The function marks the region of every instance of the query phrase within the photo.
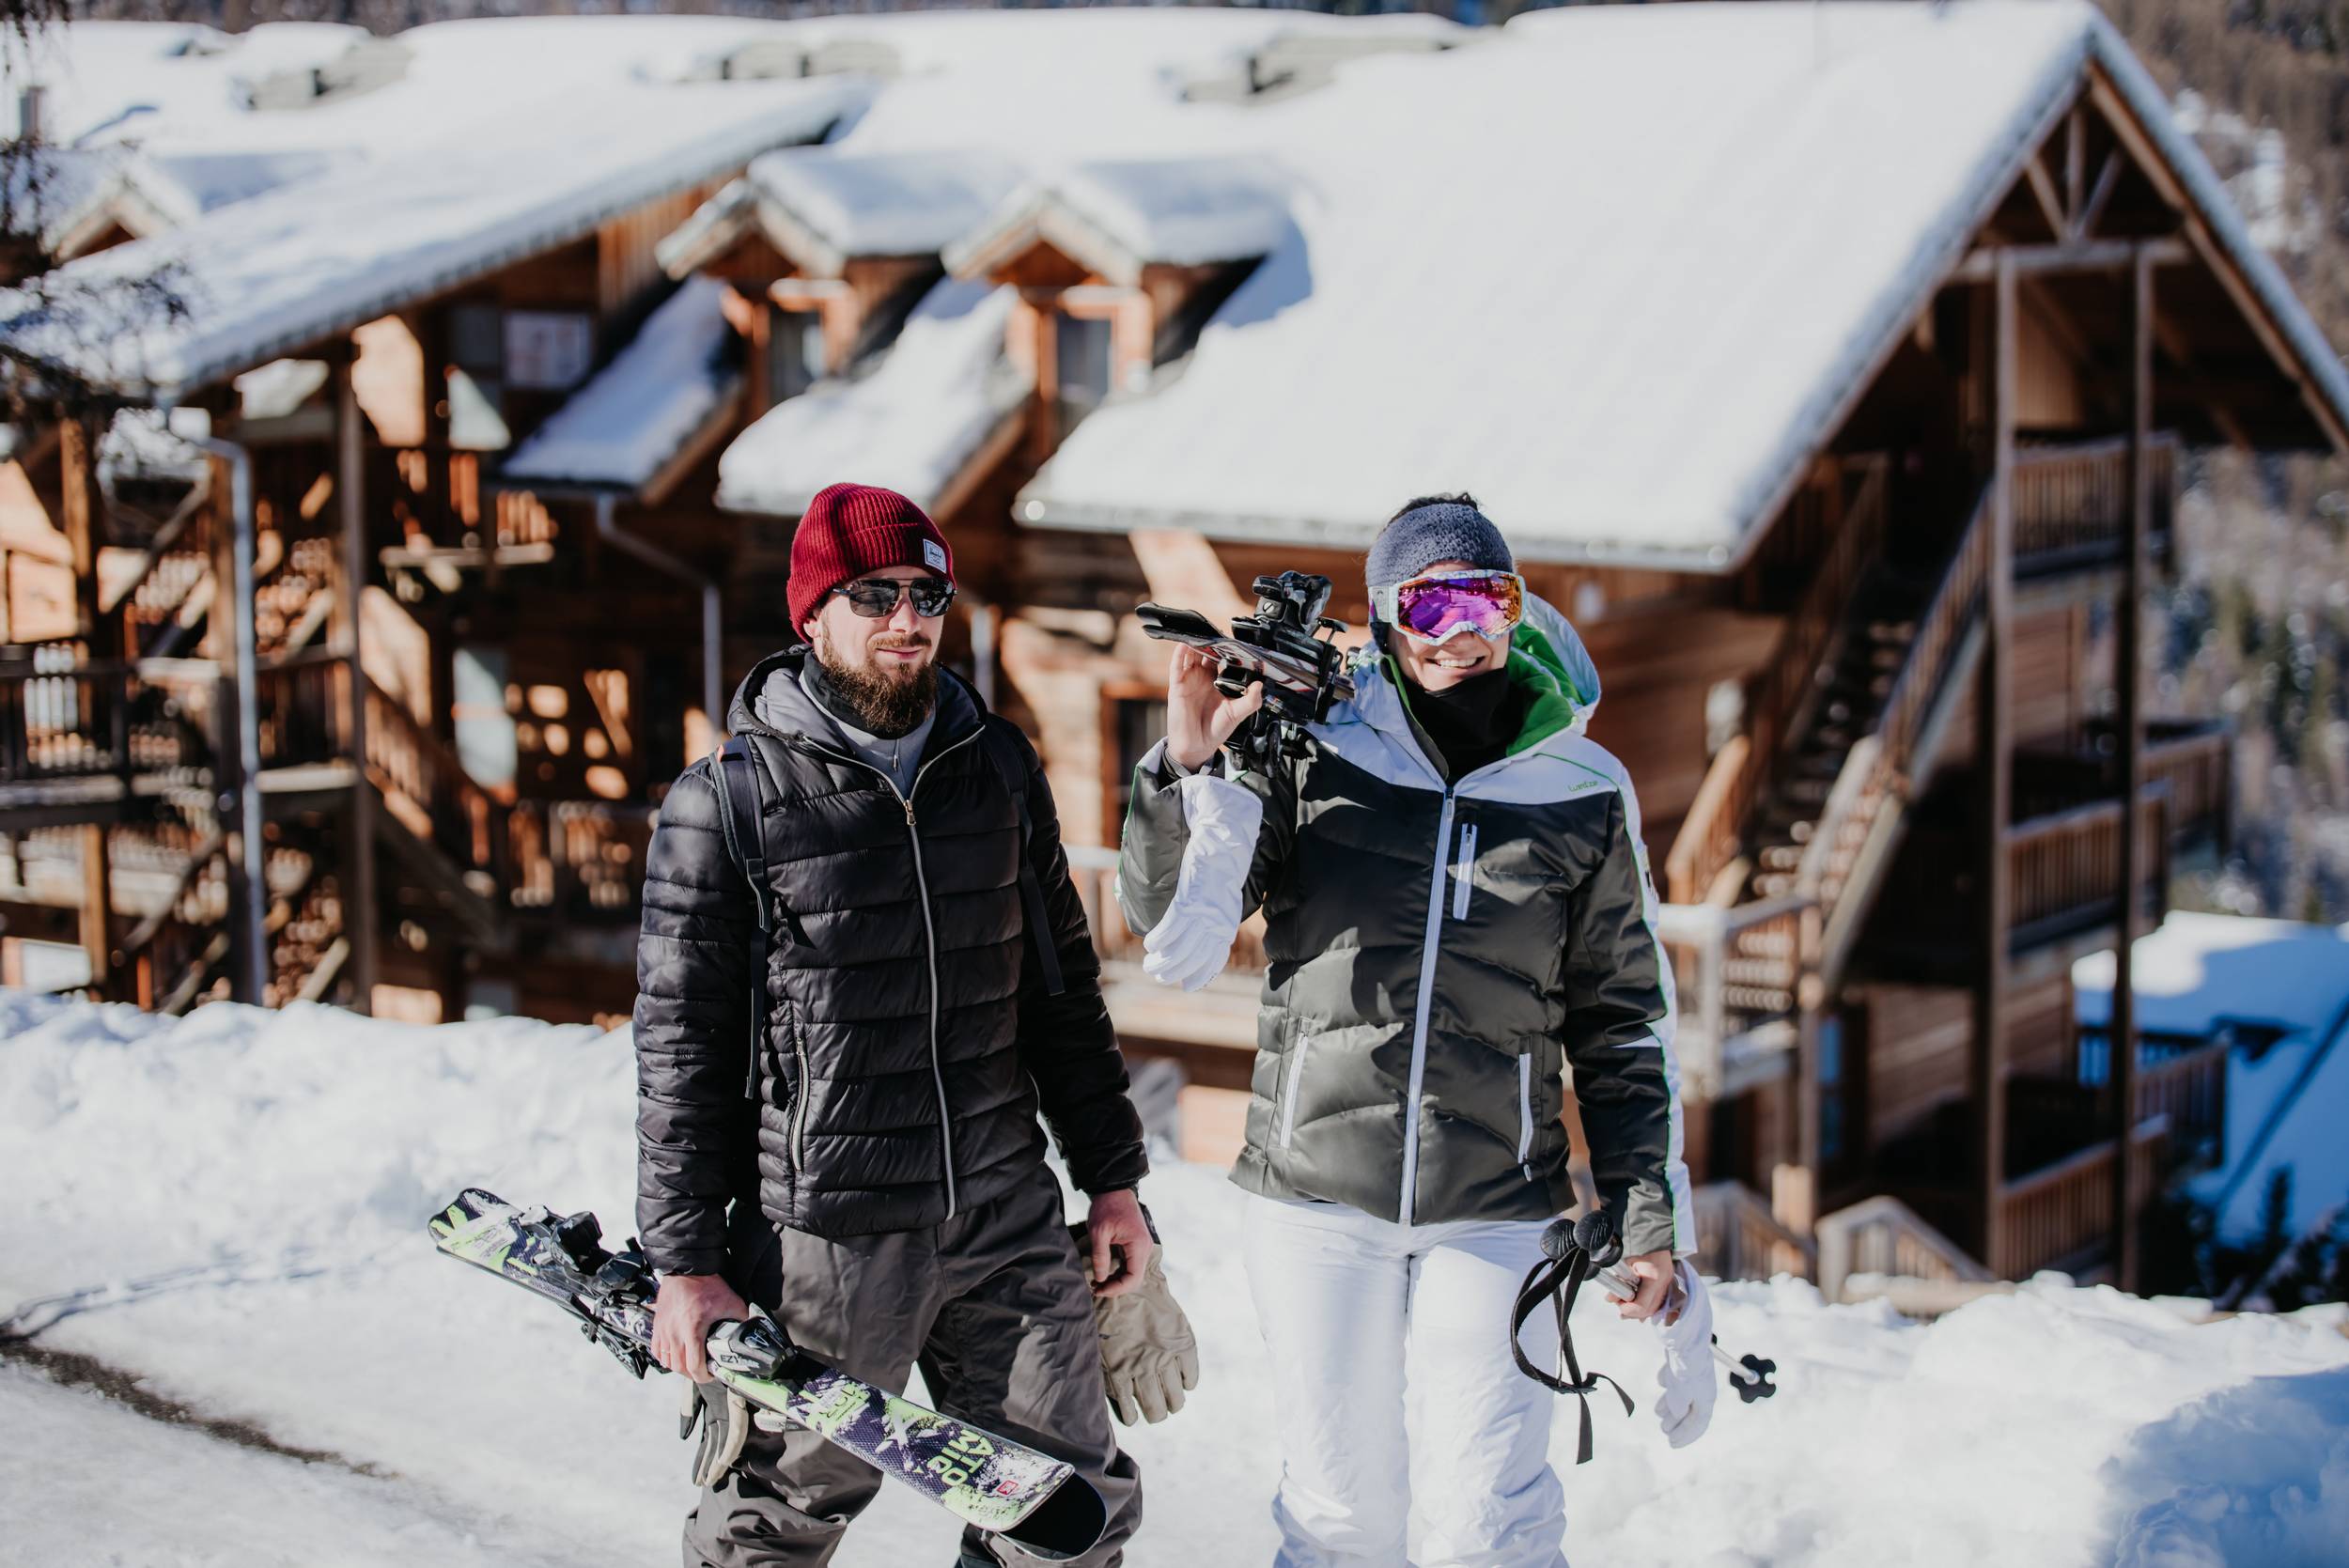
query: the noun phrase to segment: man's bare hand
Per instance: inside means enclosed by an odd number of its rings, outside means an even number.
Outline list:
[[[1134,1190],[1122,1189],[1099,1194],[1092,1199],[1088,1219],[1090,1277],[1095,1296],[1109,1298],[1125,1295],[1141,1285],[1149,1258],[1156,1248]],[[1112,1253],[1112,1249],[1122,1256],[1122,1264]]]
[[[1177,644],[1171,660],[1167,720],[1167,744],[1170,756],[1183,768],[1194,771],[1213,756],[1238,726],[1262,706],[1265,692],[1261,684],[1252,684],[1240,698],[1225,697],[1213,683],[1221,661],[1207,652]]]
[[[1617,1303],[1619,1318],[1632,1320],[1644,1320],[1655,1316],[1664,1308],[1672,1279],[1672,1255],[1670,1249],[1662,1249],[1628,1258],[1624,1262],[1624,1270],[1639,1281],[1639,1291],[1634,1298]]]
[[[708,1383],[711,1377],[707,1359],[706,1343],[710,1328],[718,1323],[749,1318],[749,1306],[725,1280],[719,1276],[668,1275],[661,1279],[655,1303],[651,1352],[655,1361],[670,1371],[684,1374],[696,1383]]]

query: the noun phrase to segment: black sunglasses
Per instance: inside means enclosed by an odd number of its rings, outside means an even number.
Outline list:
[[[835,586],[831,592],[848,599],[854,613],[863,618],[883,618],[894,612],[902,589],[919,616],[933,618],[942,615],[956,596],[956,584],[943,579],[926,578],[906,582],[891,579],[862,579]]]

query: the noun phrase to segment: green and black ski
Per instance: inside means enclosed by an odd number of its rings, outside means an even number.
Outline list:
[[[1105,1512],[1097,1493],[1065,1462],[848,1376],[793,1345],[771,1318],[719,1325],[707,1344],[712,1372],[752,1405],[776,1413],[863,1460],[981,1530],[997,1533],[1037,1556],[1065,1560],[1092,1547],[1105,1525]],[[542,1206],[518,1207],[478,1188],[468,1188],[428,1222],[439,1250],[556,1302],[580,1321],[583,1331],[641,1378],[651,1360],[654,1279],[634,1241],[615,1255],[600,1247],[600,1227],[591,1213],[558,1218]]]

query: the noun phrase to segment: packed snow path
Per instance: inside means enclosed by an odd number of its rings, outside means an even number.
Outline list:
[[[275,1014],[219,1003],[179,1020],[0,989],[0,1316],[56,1358],[91,1358],[205,1419],[246,1423],[265,1446],[231,1441],[45,1374],[22,1357],[0,1364],[0,1563],[632,1564],[671,1560],[690,1493],[671,1378],[634,1384],[544,1306],[435,1255],[422,1220],[463,1185],[597,1212],[624,1235],[630,1216],[632,1079],[628,1035],[513,1020],[418,1030],[304,1005]],[[1571,1418],[1556,1428],[1570,1509],[1569,1556],[1579,1564],[2292,1564],[2333,1562],[2349,1532],[2349,1348],[2336,1311],[2190,1327],[2161,1306],[2046,1283],[1918,1327],[1879,1307],[1824,1309],[1810,1287],[1784,1281],[1718,1293],[1721,1343],[1776,1358],[1784,1392],[1755,1407],[1726,1395],[1703,1441],[1675,1454],[1649,1415],[1599,1409],[1596,1462],[1573,1468]],[[1262,1356],[1232,1237],[1243,1197],[1213,1171],[1164,1162],[1143,1189],[1167,1240],[1170,1274],[1203,1341],[1204,1385],[1173,1421],[1125,1435],[1146,1474],[1146,1522],[1128,1558],[1137,1568],[1268,1562],[1273,1461]],[[836,1560],[848,1568],[951,1561],[953,1522],[889,1488]],[[1579,1317],[1584,1359],[1650,1398],[1657,1358],[1651,1336],[1593,1303]]]

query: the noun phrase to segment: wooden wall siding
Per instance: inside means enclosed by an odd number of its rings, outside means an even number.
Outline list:
[[[763,293],[770,284],[795,273],[797,265],[780,252],[763,234],[754,230],[744,233],[724,254],[698,268],[699,272],[735,284],[743,293],[755,297]]]
[[[2015,622],[2013,707],[2015,743],[2018,749],[2069,751],[2080,743],[2088,721],[2100,713],[2101,695],[2110,688],[2108,637],[2101,658],[2091,640],[2092,608],[2084,599],[2017,612]],[[1975,753],[1976,684],[1968,682],[1959,698],[1941,748],[1940,766],[1952,769],[1971,767]]]
[[[2037,979],[2026,979],[2018,968],[2006,998],[2009,1065],[2016,1076],[2068,1079],[2073,1065],[2073,997],[2068,970],[2058,966]]]
[[[1112,651],[1115,625],[1103,613],[1098,627],[1056,629],[1038,623],[1049,613],[1006,615],[1000,631],[1000,663],[1003,675],[1034,718],[1029,731],[1044,758],[1066,843],[1115,845],[1117,827],[1108,820],[1103,782],[1102,690],[1133,679],[1129,665]]]
[[[22,463],[11,461],[0,466],[0,643],[29,643],[73,636],[75,629],[75,583],[70,541],[52,518],[50,507]]]
[[[1965,988],[1875,985],[1864,988],[1868,1034],[1866,1043],[1867,1133],[1870,1147],[1876,1150],[1922,1126],[1940,1106],[1966,1098],[1968,1056],[1973,1034],[1971,996]]]
[[[644,205],[604,225],[597,237],[597,303],[602,315],[618,314],[663,274],[653,253],[661,241],[686,222],[709,193],[707,187],[678,193]]]
[[[1938,1108],[1967,1099],[1967,1063],[1973,1032],[1971,994],[1964,988],[1872,983],[1859,989],[1865,1001],[1867,1141],[1875,1151],[1924,1126]],[[2019,972],[2007,991],[2003,1010],[2008,1034],[2007,1063],[2014,1076],[2066,1079],[2074,1068],[2073,993],[2068,970],[2058,967],[2037,975]]]
[[[394,315],[361,326],[351,335],[357,352],[352,368],[353,392],[380,446],[407,448],[422,445],[426,436],[425,352],[413,320]]]
[[[2026,293],[2018,322],[2017,399],[2016,419],[2019,426],[2039,430],[2077,429],[2087,417],[2078,368],[2061,330],[2044,301],[2034,309],[2033,296]]]

